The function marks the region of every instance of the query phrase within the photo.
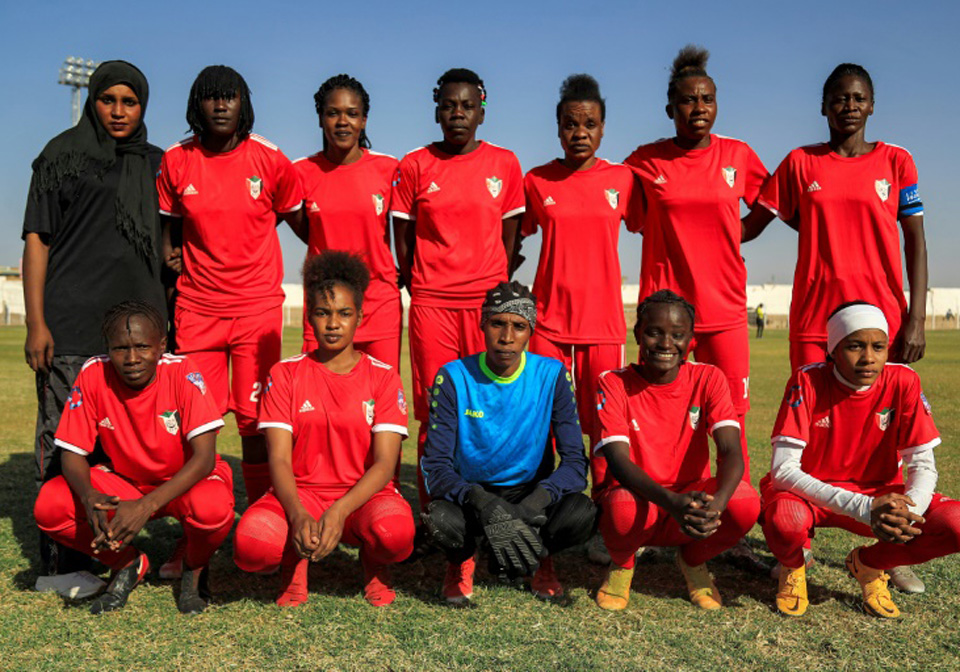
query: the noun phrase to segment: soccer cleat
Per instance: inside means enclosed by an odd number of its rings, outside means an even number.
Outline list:
[[[808,570],[816,563],[816,560],[812,553],[812,550],[808,548],[803,548],[803,556],[805,569]],[[770,574],[771,578],[775,579],[779,579],[782,565],[778,562],[773,565]]]
[[[547,601],[559,599],[564,596],[564,590],[555,573],[552,557],[548,556],[542,560],[539,568],[534,574],[530,583],[530,587],[531,591],[536,598]]]
[[[806,580],[806,565],[795,568],[781,567],[779,579],[779,587],[776,597],[776,606],[780,613],[790,616],[802,616],[806,611],[809,603]]]
[[[471,557],[461,563],[449,562],[447,568],[442,591],[444,600],[449,604],[459,606],[468,604],[473,595],[473,582],[475,567],[475,559]]]
[[[594,536],[590,538],[586,545],[587,556],[589,561],[594,564],[601,565],[610,565],[611,559],[608,550],[607,550],[602,536],[598,531]]]
[[[186,545],[186,540],[185,536],[181,536],[178,540],[172,554],[168,560],[159,567],[158,575],[161,580],[169,580],[181,578],[183,571],[183,560],[185,555]]]
[[[891,583],[902,592],[909,594],[921,594],[925,592],[925,584],[914,572],[910,566],[891,567],[888,571]]]
[[[692,603],[704,610],[715,610],[721,608],[722,601],[713,579],[705,563],[694,566],[687,565],[682,558],[682,553],[678,550],[676,557],[677,564],[686,582],[689,596]]]
[[[378,565],[361,558],[365,578],[364,597],[369,604],[376,607],[387,606],[395,600],[396,594],[392,587],[392,579],[389,565]]]
[[[629,601],[630,589],[635,568],[623,568],[611,563],[608,568],[606,576],[596,595],[596,603],[601,609],[614,611],[625,609]]]
[[[863,605],[866,613],[883,618],[898,618],[901,613],[893,601],[888,586],[889,575],[885,572],[865,565],[860,559],[860,551],[865,547],[858,547],[851,551],[846,558],[845,564],[851,576],[859,582],[863,595]]]
[[[131,592],[143,579],[149,570],[149,561],[145,553],[139,553],[136,558],[114,573],[113,577],[105,591],[92,602],[90,609],[91,614],[97,615],[121,609],[126,604]]]
[[[207,582],[208,572],[206,567],[192,569],[184,567],[182,572],[180,593],[177,603],[178,610],[185,614],[199,614],[208,607],[210,595]]]

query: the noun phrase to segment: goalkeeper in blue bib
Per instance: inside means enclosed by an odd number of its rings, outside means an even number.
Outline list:
[[[555,574],[551,556],[558,551],[587,541],[595,530],[596,510],[585,494],[587,464],[571,376],[560,361],[524,352],[536,323],[536,298],[519,282],[502,282],[487,293],[482,309],[481,326],[485,340],[485,352],[450,362],[439,370],[430,393],[430,422],[421,468],[431,501],[422,517],[431,542],[444,551],[449,563],[442,592],[446,602],[463,605],[471,600],[478,543],[488,548],[492,571],[514,577],[529,576],[532,593],[543,600],[561,599],[564,591]],[[555,468],[554,444],[560,460]]]

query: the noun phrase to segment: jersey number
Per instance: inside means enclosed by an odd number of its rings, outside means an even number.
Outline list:
[[[260,393],[262,389],[262,386],[260,382],[255,382],[253,385],[253,390],[250,395],[249,400],[254,403],[257,403]]]

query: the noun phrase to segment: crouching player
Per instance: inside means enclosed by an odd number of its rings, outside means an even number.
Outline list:
[[[536,325],[536,298],[518,282],[502,282],[487,292],[481,311],[481,327],[485,341],[485,352],[451,362],[439,370],[430,393],[430,424],[421,468],[430,502],[422,518],[432,541],[446,553],[449,563],[442,594],[449,604],[464,604],[471,599],[478,538],[490,549],[492,571],[514,577],[532,575],[531,590],[540,599],[562,598],[564,590],[555,575],[551,555],[561,550],[585,542],[595,531],[595,506],[581,491],[585,488],[587,466],[571,376],[560,361],[523,352]],[[550,434],[555,436],[560,462],[556,469]]]
[[[413,550],[414,522],[410,507],[397,491],[395,477],[402,439],[407,436],[407,406],[397,369],[354,349],[354,337],[363,316],[362,301],[371,276],[360,258],[343,251],[326,251],[305,261],[303,276],[310,321],[318,347],[314,351],[283,360],[272,367],[260,408],[259,429],[265,433],[273,488],[244,513],[235,536],[235,562],[243,571],[267,572],[282,566],[280,606],[297,606],[307,601],[308,560],[319,561],[331,553],[341,540],[358,547],[365,575],[365,598],[373,606],[385,606],[395,600],[388,567],[405,559]]]
[[[863,536],[876,536],[879,542],[853,549],[846,558],[847,569],[861,585],[865,612],[879,617],[896,618],[900,613],[890,596],[887,569],[916,564],[960,551],[960,504],[933,492],[938,479],[933,450],[941,441],[915,371],[902,364],[887,364],[890,332],[882,310],[872,305],[858,301],[836,309],[827,321],[827,361],[798,368],[788,384],[773,432],[772,470],[761,482],[763,531],[769,548],[781,565],[776,605],[781,613],[800,617],[808,606],[803,547],[818,527],[839,527]],[[907,480],[902,484],[900,460],[906,464]]]
[[[63,475],[44,484],[33,511],[39,527],[58,543],[97,557],[114,571],[107,589],[90,606],[94,614],[120,609],[150,568],[147,556],[132,546],[133,540],[149,519],[172,515],[182,523],[186,542],[178,609],[185,613],[199,613],[207,607],[206,569],[211,556],[228,535],[235,517],[231,469],[215,453],[216,431],[224,424],[199,370],[185,357],[164,354],[166,325],[156,308],[139,300],[117,304],[106,313],[102,329],[108,355],[87,360],[71,390],[54,441],[61,450]],[[111,464],[90,467],[86,458],[99,441]]]
[[[671,290],[659,290],[640,303],[634,334],[639,346],[640,363],[601,375],[598,392],[598,421],[600,432],[595,449],[605,455],[613,481],[597,499],[601,511],[599,526],[612,561],[596,599],[601,609],[618,610],[627,607],[637,548],[644,546],[678,546],[677,563],[686,581],[691,602],[705,610],[719,609],[723,603],[705,562],[738,543],[756,522],[759,511],[759,496],[742,478],[744,467],[739,424],[726,379],[718,367],[684,361],[694,328],[694,307]],[[708,434],[712,434],[718,453],[717,477],[711,477]]]

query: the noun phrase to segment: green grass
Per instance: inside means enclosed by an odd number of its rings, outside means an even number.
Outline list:
[[[905,615],[899,623],[881,622],[859,612],[856,583],[845,575],[841,562],[856,540],[845,533],[829,530],[819,533],[813,545],[819,563],[810,575],[811,608],[803,619],[787,620],[773,613],[774,581],[718,561],[711,563],[726,605],[719,613],[698,613],[684,597],[682,580],[667,554],[639,563],[630,606],[624,613],[601,612],[591,600],[603,572],[573,552],[558,557],[558,571],[573,600],[566,606],[539,603],[526,593],[496,584],[480,571],[474,609],[450,610],[436,599],[444,565],[438,556],[395,569],[398,601],[385,610],[369,607],[361,598],[361,572],[355,551],[343,548],[311,571],[311,600],[302,608],[288,612],[272,605],[278,578],[246,576],[233,566],[227,542],[212,564],[216,605],[196,618],[177,614],[171,584],[152,579],[135,591],[124,611],[99,618],[89,615],[84,605],[70,604],[53,595],[32,592],[37,570],[36,534],[32,518],[35,397],[33,377],[22,361],[23,328],[4,328],[0,335],[0,669],[392,669],[717,670],[956,669],[960,644],[960,560],[951,558],[934,561],[918,569],[929,590],[925,595],[896,597]],[[941,492],[960,495],[960,461],[954,451],[960,432],[960,332],[930,332],[927,359],[918,365],[945,444],[938,450]],[[765,472],[769,461],[768,437],[788,373],[786,333],[768,330],[763,341],[752,341],[752,410],[747,420],[755,484]],[[170,552],[179,530],[173,521],[152,522],[137,542],[157,564]],[[231,420],[219,446],[238,472],[239,442]],[[412,442],[404,455],[404,495],[415,500]],[[749,539],[767,559],[759,528],[755,527]],[[299,344],[296,330],[288,329],[286,351],[293,352]],[[409,391],[409,364],[405,358],[402,371]],[[238,492],[238,510],[246,506],[242,492]]]

